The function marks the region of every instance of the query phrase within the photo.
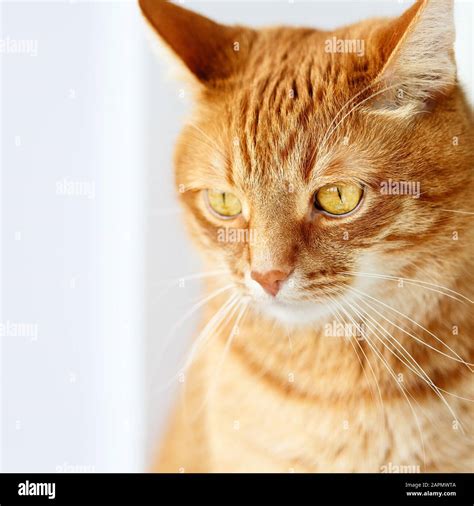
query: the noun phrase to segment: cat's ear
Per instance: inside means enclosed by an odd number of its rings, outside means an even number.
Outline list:
[[[377,78],[379,90],[388,88],[375,103],[380,110],[404,115],[422,110],[429,106],[431,102],[449,93],[456,82],[456,67],[453,47],[455,39],[453,8],[453,0],[419,0],[401,16],[392,22],[382,35],[379,42],[381,54],[385,53],[385,62]]]
[[[144,15],[158,36],[167,47],[199,82],[208,85],[231,76],[243,58],[243,52],[249,41],[250,31],[241,27],[227,26],[216,23],[205,17],[165,0],[139,0],[140,7]]]

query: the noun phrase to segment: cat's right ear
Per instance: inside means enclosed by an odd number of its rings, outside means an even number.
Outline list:
[[[217,82],[229,78],[235,71],[245,58],[244,53],[250,42],[251,30],[240,27],[221,25],[205,17],[165,0],[139,0],[140,7],[145,17],[157,35],[172,52],[184,65],[195,79],[207,86],[211,86]]]

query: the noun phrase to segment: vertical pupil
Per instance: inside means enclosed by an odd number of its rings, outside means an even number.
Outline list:
[[[226,193],[223,193],[222,196],[224,207],[226,204]]]

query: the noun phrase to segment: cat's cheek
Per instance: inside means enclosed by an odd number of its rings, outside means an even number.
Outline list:
[[[213,255],[218,255],[225,260],[231,265],[245,255],[253,234],[248,228],[246,221],[241,216],[231,220],[221,220],[213,215],[205,209],[198,209],[193,217],[194,228],[194,232],[198,239],[201,235],[201,243]]]

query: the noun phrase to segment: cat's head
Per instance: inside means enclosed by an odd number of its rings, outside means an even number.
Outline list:
[[[452,0],[419,0],[399,18],[370,20],[330,32],[303,28],[252,29],[238,26],[224,26],[163,0],[141,0],[141,7],[150,24],[187,73],[197,106],[179,139],[175,160],[177,188],[191,232],[212,268],[229,270],[225,280],[242,293],[256,299],[256,305],[282,321],[307,323],[320,316],[329,302],[370,284],[372,278],[362,273],[425,278],[442,274],[453,251],[452,233],[465,229],[464,216],[455,212],[466,208],[471,189],[472,125],[462,94],[457,85],[453,49],[454,37]],[[317,21],[320,3],[311,6]]]

